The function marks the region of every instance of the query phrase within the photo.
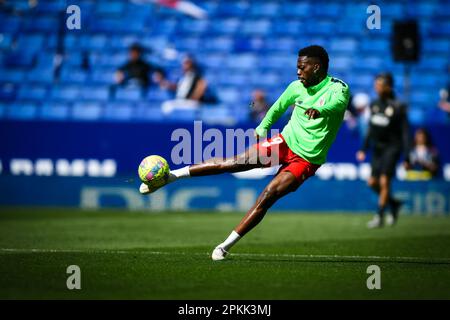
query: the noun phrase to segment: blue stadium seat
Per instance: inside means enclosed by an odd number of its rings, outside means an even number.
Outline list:
[[[10,101],[14,101],[16,98],[16,86],[10,83],[0,83],[0,101],[8,102]]]
[[[242,25],[240,30],[243,34],[256,35],[265,35],[269,33],[271,27],[271,23],[269,19],[260,19],[258,20],[245,20]]]
[[[105,120],[118,121],[128,121],[132,119],[134,117],[135,113],[135,108],[130,104],[119,104],[117,103],[113,104],[111,103],[107,105],[106,106],[103,117]]]
[[[90,81],[95,84],[113,84],[114,82],[114,74],[116,70],[114,69],[103,69],[97,68],[92,71],[92,72],[89,78]]]
[[[226,18],[221,21],[221,23],[213,23],[210,30],[213,33],[224,35],[231,35],[237,32],[241,24],[241,20],[236,18]]]
[[[103,114],[103,109],[101,104],[95,103],[75,103],[73,106],[72,111],[72,115],[71,115],[73,120],[88,121],[95,121],[100,120]]]
[[[77,84],[81,84],[85,83],[88,77],[87,71],[82,70],[77,68],[72,68],[66,67],[68,68],[63,68],[63,69],[60,76],[60,82],[64,84],[71,84],[75,83]]]
[[[227,88],[221,88],[218,92],[218,96],[220,101],[224,103],[229,103],[231,104],[236,103],[241,100],[240,99],[240,90],[234,87],[229,87]]]
[[[54,74],[53,67],[54,66],[51,65],[47,66],[39,66],[26,73],[26,81],[29,83],[37,83],[48,84],[52,83],[54,79]]]
[[[203,121],[208,124],[215,125],[213,124],[226,125],[231,125],[235,124],[236,120],[231,109],[225,106],[226,105],[221,106],[203,105],[200,110],[199,115],[199,119]]]
[[[118,88],[116,91],[115,95],[115,99],[117,100],[132,101],[140,101],[143,97],[143,93],[141,89],[139,88]]]
[[[56,0],[52,1],[41,1],[37,2],[37,6],[36,9],[38,12],[47,13],[51,12],[55,13],[59,13],[67,8],[65,0]]]
[[[0,73],[0,82],[20,83],[22,83],[25,77],[25,72],[22,70],[17,70],[12,69],[8,70],[1,70]]]
[[[279,13],[280,4],[279,4],[275,2],[264,2],[266,3],[253,2],[250,8],[250,13],[249,11],[250,16],[258,18],[261,17],[276,17]]]
[[[81,92],[82,91],[80,87],[74,86],[69,86],[71,85],[67,86],[54,86],[51,90],[50,98],[54,100],[61,100],[74,101],[80,98]]]
[[[122,1],[115,1],[101,2],[101,1],[96,4],[96,13],[101,16],[119,16],[123,14],[125,10],[125,3]]]
[[[151,88],[147,91],[145,99],[148,101],[160,103],[167,100],[175,98],[172,96],[174,95],[165,90],[164,90],[157,88]]]
[[[342,6],[337,1],[336,3],[330,2],[325,3],[314,6],[312,8],[315,15],[316,16],[323,18],[337,19],[342,13]]]
[[[223,1],[221,2],[220,2],[216,12],[218,16],[219,15],[227,17],[241,17],[246,16],[249,8],[250,8],[250,4],[245,2],[231,2]]]
[[[19,17],[15,16],[16,17],[10,16],[0,16],[2,22],[0,25],[0,33],[16,34],[20,28],[21,20]]]
[[[192,122],[199,119],[198,112],[198,110],[177,110],[165,116],[165,120],[166,119],[170,121],[183,122]]]
[[[351,55],[356,51],[357,47],[357,41],[353,39],[349,38],[343,38],[339,39],[333,39],[329,47],[331,52],[336,52],[343,53]]]
[[[24,34],[20,35],[17,42],[17,46],[18,50],[21,50],[29,52],[33,51],[34,52],[41,50],[41,49],[44,45],[44,36],[39,34],[29,35],[31,34]]]
[[[163,101],[172,98],[171,94],[154,87],[142,98],[136,91],[119,88],[116,95],[109,96],[115,70],[128,60],[128,46],[136,41],[153,50],[152,55],[146,54],[145,58],[162,65],[172,80],[180,72],[178,56],[186,52],[194,53],[200,63],[208,82],[224,100],[224,104],[214,108],[205,108],[214,114],[202,110],[200,116],[213,119],[230,113],[238,120],[248,118],[248,108],[244,107],[249,101],[252,90],[259,88],[266,90],[270,99],[275,99],[290,81],[296,79],[297,49],[310,44],[324,45],[330,53],[330,73],[347,81],[353,90],[373,92],[373,76],[380,71],[392,71],[395,75],[398,93],[402,95],[403,64],[392,61],[390,50],[391,28],[393,21],[407,17],[419,17],[422,48],[420,61],[412,66],[411,86],[422,88],[412,95],[411,110],[419,110],[413,116],[418,121],[428,100],[437,100],[437,92],[447,81],[448,52],[450,52],[450,10],[442,10],[450,1],[424,1],[407,2],[398,0],[379,3],[382,10],[382,30],[367,30],[366,23],[368,3],[333,1],[281,1],[232,0],[228,1],[200,0],[194,2],[209,11],[209,20],[196,20],[172,8],[123,0],[104,2],[89,0],[76,0],[82,11],[82,30],[64,33],[64,58],[58,79],[53,77],[54,58],[59,46],[58,32],[61,21],[57,15],[67,7],[66,0],[40,0],[29,18],[15,16],[3,10],[0,14],[0,102],[19,101],[24,105],[23,114],[30,119],[34,107],[42,111],[40,118],[71,119],[72,103],[81,102],[98,107],[88,108],[88,118],[104,118],[113,119],[168,121],[161,113],[159,107]],[[166,48],[177,50],[177,59],[167,59]],[[18,0],[13,3],[27,8],[28,0]],[[134,108],[133,116],[129,115],[128,103]],[[89,62],[89,70],[81,69],[85,62]],[[119,108],[110,109],[117,101]],[[102,104],[107,105],[104,113]],[[65,108],[57,108],[61,103]],[[185,116],[192,120],[195,116]]]
[[[204,44],[205,48],[208,50],[220,52],[231,52],[234,46],[234,41],[232,38],[228,37],[218,37],[216,38],[212,38]]]
[[[70,113],[70,107],[68,104],[60,103],[45,103],[40,109],[40,116],[42,119],[49,120],[56,120],[65,121],[69,119]]]
[[[19,90],[18,98],[22,100],[32,100],[41,101],[46,99],[47,95],[47,90],[46,86],[40,85],[22,85]]]
[[[17,102],[13,104],[8,108],[8,116],[10,119],[19,120],[33,120],[37,115],[37,107],[35,104],[29,103],[23,103]]]
[[[135,121],[146,121],[159,122],[165,120],[165,117],[162,112],[160,106],[158,106],[140,103],[135,113],[134,118]]]
[[[255,68],[257,60],[255,56],[251,54],[241,54],[239,55],[234,55],[225,61],[226,62],[226,66],[233,69],[245,70],[249,70],[250,69]]]
[[[110,97],[110,88],[106,86],[88,86],[90,87],[85,87],[81,93],[81,97],[86,100],[95,101],[107,101]]]
[[[0,33],[0,49],[6,49],[10,47],[12,43],[12,35],[8,33]]]
[[[282,15],[288,18],[302,18],[310,16],[312,9],[313,5],[309,5],[311,4],[307,2],[295,2],[291,1],[291,2],[283,4],[281,7],[281,11]]]

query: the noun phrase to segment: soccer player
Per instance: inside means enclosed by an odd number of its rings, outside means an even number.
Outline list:
[[[409,129],[406,106],[396,98],[393,89],[393,78],[391,74],[387,73],[383,73],[376,76],[374,85],[378,98],[372,102],[370,109],[371,113],[369,121],[369,128],[363,146],[356,156],[359,161],[364,161],[366,157],[366,152],[371,145],[373,151],[371,165],[371,176],[368,181],[368,185],[378,194],[378,210],[376,215],[367,224],[368,228],[374,228],[383,227],[384,223],[384,214],[388,205],[391,210],[391,214],[386,217],[386,223],[391,226],[397,222],[401,202],[395,199],[391,195],[391,182],[392,178],[395,173],[396,166],[403,150],[405,157],[405,166],[408,166],[409,144]]]
[[[341,125],[349,100],[349,88],[344,82],[328,75],[329,56],[322,46],[310,46],[302,49],[298,52],[297,69],[298,80],[293,81],[268,111],[265,117],[255,131],[257,138],[266,136],[267,132],[272,126],[291,105],[296,105],[288,123],[284,128],[281,134],[259,143],[249,148],[243,153],[228,159],[214,159],[198,164],[171,171],[168,182],[169,183],[181,178],[212,175],[228,172],[236,172],[274,165],[278,162],[281,166],[277,174],[261,193],[254,204],[226,240],[217,246],[212,253],[212,260],[223,260],[231,247],[262,220],[268,210],[274,203],[287,194],[296,190],[305,180],[314,175],[317,169],[325,162],[328,151],[334,140]],[[154,192],[146,184],[142,184],[139,191],[143,194]],[[268,155],[278,161],[266,162]]]

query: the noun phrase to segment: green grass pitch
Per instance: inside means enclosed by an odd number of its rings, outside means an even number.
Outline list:
[[[301,214],[270,212],[261,224],[235,246],[228,260],[214,263],[210,258],[211,250],[226,237],[242,216],[242,213],[161,213],[125,212],[112,210],[88,211],[61,209],[34,209],[2,208],[0,212],[0,299],[7,299],[183,299],[450,299],[450,219],[446,217],[403,216],[396,227],[368,231],[364,225],[371,216],[362,214],[306,213]],[[68,290],[66,286],[68,265],[78,265],[81,270],[81,290]],[[366,285],[368,265],[378,265],[381,270],[381,290],[369,290]]]

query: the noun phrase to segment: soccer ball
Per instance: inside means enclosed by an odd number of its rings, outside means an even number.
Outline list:
[[[165,184],[169,176],[170,169],[168,164],[166,160],[160,156],[156,155],[152,155],[143,159],[140,164],[138,169],[138,173],[140,178],[142,182],[150,186],[155,187],[159,187]]]

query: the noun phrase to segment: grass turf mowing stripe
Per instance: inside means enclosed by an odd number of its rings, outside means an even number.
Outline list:
[[[319,261],[342,262],[368,262],[372,261],[381,262],[404,263],[437,264],[450,264],[450,259],[440,258],[407,257],[397,256],[392,257],[388,256],[369,256],[347,255],[310,255],[288,254],[270,254],[248,253],[234,253],[229,256],[239,257],[258,258],[278,258],[305,261]],[[98,254],[138,254],[161,255],[184,255],[205,256],[209,256],[210,252],[202,253],[173,252],[155,251],[112,250],[97,250],[57,249],[34,249],[12,248],[0,248],[0,254],[3,253],[75,253]]]

